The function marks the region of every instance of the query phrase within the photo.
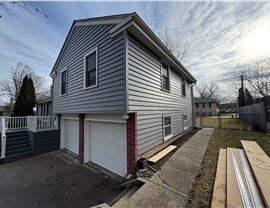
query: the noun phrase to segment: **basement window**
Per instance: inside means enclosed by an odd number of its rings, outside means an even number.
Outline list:
[[[171,116],[164,116],[163,118],[164,134],[164,140],[165,140],[169,139],[172,135],[172,131],[171,120]]]
[[[188,129],[187,118],[187,114],[183,114],[183,124],[184,130],[187,130]]]

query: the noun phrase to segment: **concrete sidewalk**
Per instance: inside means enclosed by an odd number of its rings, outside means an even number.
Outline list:
[[[213,129],[203,128],[181,147],[162,167],[160,171],[159,171],[136,192],[126,201],[120,205],[118,203],[118,207],[164,207],[185,207],[188,199],[188,193],[191,191],[193,183],[198,172],[201,166],[201,163],[209,142]]]

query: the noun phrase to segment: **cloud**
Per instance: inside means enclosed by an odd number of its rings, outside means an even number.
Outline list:
[[[33,63],[32,67],[46,78],[48,86],[50,82],[49,74],[67,35],[73,20],[124,13],[137,12],[146,23],[154,32],[163,31],[167,28],[173,34],[189,42],[191,46],[187,60],[184,64],[188,70],[192,73],[199,82],[206,82],[217,81],[224,87],[230,74],[234,72],[228,66],[239,63],[242,64],[247,63],[252,58],[248,51],[243,48],[243,40],[250,35],[252,31],[256,30],[264,25],[269,25],[270,19],[270,2],[209,2],[206,1],[202,2],[42,2],[40,7],[41,11],[48,15],[48,18],[38,15],[31,15],[16,9],[12,15],[6,15],[0,21],[0,27],[5,29],[0,29],[0,44],[2,48],[25,54],[25,56],[5,52],[0,50],[0,54],[19,59],[26,60]],[[16,65],[17,60],[8,60],[1,58],[1,78],[7,76],[7,69]],[[45,61],[41,59],[50,60]]]

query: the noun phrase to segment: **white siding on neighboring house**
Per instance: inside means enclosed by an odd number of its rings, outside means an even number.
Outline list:
[[[182,80],[180,75],[171,69],[170,72],[170,92],[168,92],[161,90],[161,73],[160,69],[161,59],[148,50],[134,38],[129,35],[128,44],[128,81],[129,111],[132,112],[138,112],[138,153],[141,154],[164,142],[163,129],[163,115],[170,115],[172,119],[172,128],[173,136],[178,134],[184,131],[183,120],[183,114],[187,115],[188,128],[192,127],[192,109],[191,86],[190,84],[186,82],[186,95],[184,98],[181,94],[181,86]]]

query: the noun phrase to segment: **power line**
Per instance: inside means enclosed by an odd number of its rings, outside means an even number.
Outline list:
[[[10,52],[21,55],[26,56],[37,59],[45,61],[50,61],[52,60],[48,60],[39,58],[33,56],[27,55],[13,51],[8,49],[0,48],[0,50],[2,50]]]
[[[44,65],[37,63],[21,59],[19,59],[11,57],[0,55],[0,58],[13,61],[21,61],[33,64],[34,65],[41,66],[42,67],[51,68],[51,66],[45,65]]]

